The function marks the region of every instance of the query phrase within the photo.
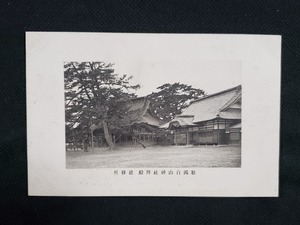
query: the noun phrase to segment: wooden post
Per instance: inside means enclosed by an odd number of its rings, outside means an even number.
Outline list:
[[[219,145],[219,117],[217,120],[217,145]]]
[[[224,133],[225,137],[224,135],[225,140],[225,144],[229,144],[228,143],[226,132],[227,126],[226,122],[227,120],[225,118],[225,126],[224,124],[225,128],[225,135]]]
[[[187,126],[186,130],[187,128],[186,135],[186,145],[189,145],[189,128]]]
[[[208,142],[208,130],[207,126],[209,126],[205,123],[204,127],[205,125],[205,136],[204,134],[205,138],[204,136],[205,144],[206,146]]]
[[[93,131],[91,128],[91,140],[92,144],[91,142],[92,150],[93,154],[94,152],[94,144],[93,135]]]
[[[213,120],[213,124],[212,137],[212,144],[215,145],[214,139],[215,135],[214,137],[215,124],[215,120]]]
[[[174,142],[176,146],[177,144],[177,131],[175,127],[174,132]]]
[[[85,151],[84,140],[83,138],[82,143],[82,150]]]

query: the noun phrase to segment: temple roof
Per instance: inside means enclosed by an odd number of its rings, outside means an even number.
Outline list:
[[[230,119],[241,119],[241,105],[240,107],[241,99],[241,85],[213,94],[209,95],[199,99],[192,101],[190,105],[184,110],[182,114],[177,116],[171,121],[161,126],[161,128],[168,128],[173,123],[177,122],[181,126],[194,125],[197,123],[212,120],[217,118]]]
[[[233,88],[222,91],[191,102],[190,106],[186,108],[180,116],[189,115],[193,115],[194,117],[193,123],[211,120],[217,117],[228,119],[241,119],[241,110],[227,110],[230,106],[236,102],[241,100],[241,85]]]
[[[162,121],[152,116],[152,112],[151,114],[149,107],[150,105],[150,101],[145,97],[139,97],[137,98],[131,99],[126,101],[126,103],[129,109],[128,110],[128,115],[123,118],[120,121],[123,127],[129,126],[135,124],[142,123],[157,127],[161,125]],[[92,129],[92,130],[102,128],[102,125],[93,125],[89,128]],[[114,127],[115,126],[111,125],[113,129]]]
[[[196,125],[191,121],[193,121],[193,117],[191,116],[187,117],[177,117],[172,120],[171,121],[160,126],[160,128],[164,128],[166,129],[170,127],[168,126],[172,126],[172,125],[176,127],[179,126],[183,127],[185,126],[189,126]]]
[[[134,98],[127,101],[126,103],[127,103],[129,107],[129,111],[133,111],[142,109],[145,105],[147,102],[147,101],[146,97],[137,97],[139,98]],[[148,109],[148,106],[147,107]]]
[[[154,126],[159,126],[163,121],[156,118],[152,116],[152,114],[149,108],[150,104],[150,100],[149,100],[145,97],[138,97],[140,98],[130,99],[132,100],[128,101],[129,109],[129,117],[131,117],[132,122],[130,123],[145,123]]]

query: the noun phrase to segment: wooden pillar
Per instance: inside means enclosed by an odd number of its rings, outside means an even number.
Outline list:
[[[219,145],[219,117],[217,120],[217,145]]]
[[[92,144],[91,142],[92,150],[93,154],[94,152],[94,142],[93,135],[93,131],[91,128],[91,140]]]
[[[174,142],[176,146],[177,144],[177,131],[175,127],[174,132]]]
[[[198,137],[197,139],[199,140],[197,140],[200,146],[201,143],[200,136],[200,126],[198,126],[198,132],[197,130]]]
[[[186,132],[186,145],[189,145],[189,128],[185,128],[187,129]]]

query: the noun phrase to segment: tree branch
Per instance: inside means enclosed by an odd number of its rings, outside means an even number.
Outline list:
[[[70,99],[66,105],[67,107],[71,102],[71,101],[84,91],[80,90],[82,91],[79,92],[74,96]]]
[[[97,79],[95,75],[93,73],[92,75],[92,76],[96,84],[97,90],[95,90],[92,88],[92,91],[94,95],[98,98],[98,95],[96,91],[99,91],[99,84]],[[92,71],[93,72],[94,72],[93,64],[90,62],[89,63],[90,67]],[[94,85],[92,85],[93,88]]]
[[[76,123],[81,119],[82,115],[82,114],[71,124],[73,125],[68,126],[69,129],[73,127],[75,124]]]
[[[81,80],[81,85],[82,85],[89,100],[92,101],[91,97],[89,95],[86,87],[83,83],[81,76],[81,74],[79,74],[79,73],[73,62],[71,62],[71,63],[74,68],[76,72],[79,76],[80,82]]]

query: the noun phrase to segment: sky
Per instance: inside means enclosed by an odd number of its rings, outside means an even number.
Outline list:
[[[69,47],[68,49],[74,50],[77,54],[68,52],[73,57],[74,61],[101,61],[107,63],[114,63],[115,72],[121,74],[128,74],[134,77],[132,81],[133,84],[139,84],[142,86],[137,92],[137,96],[144,96],[156,91],[156,88],[166,83],[173,83],[178,82],[202,89],[208,94],[224,90],[241,84],[242,76],[241,60],[243,55],[240,50],[240,45],[227,35],[176,34],[145,34],[123,33],[108,33],[96,34],[97,33],[86,36],[76,36],[81,43],[80,50],[72,48],[77,42],[66,42]],[[72,62],[72,57],[68,59]]]
[[[124,62],[115,62],[114,68],[115,68],[115,73],[133,75],[132,84],[140,84],[141,88],[135,93],[139,96],[144,96],[156,91],[156,88],[166,83],[173,83],[178,82],[189,85],[195,88],[199,88],[203,90],[208,94],[212,94],[241,84],[241,65],[240,61],[162,61],[141,61],[136,63]]]

